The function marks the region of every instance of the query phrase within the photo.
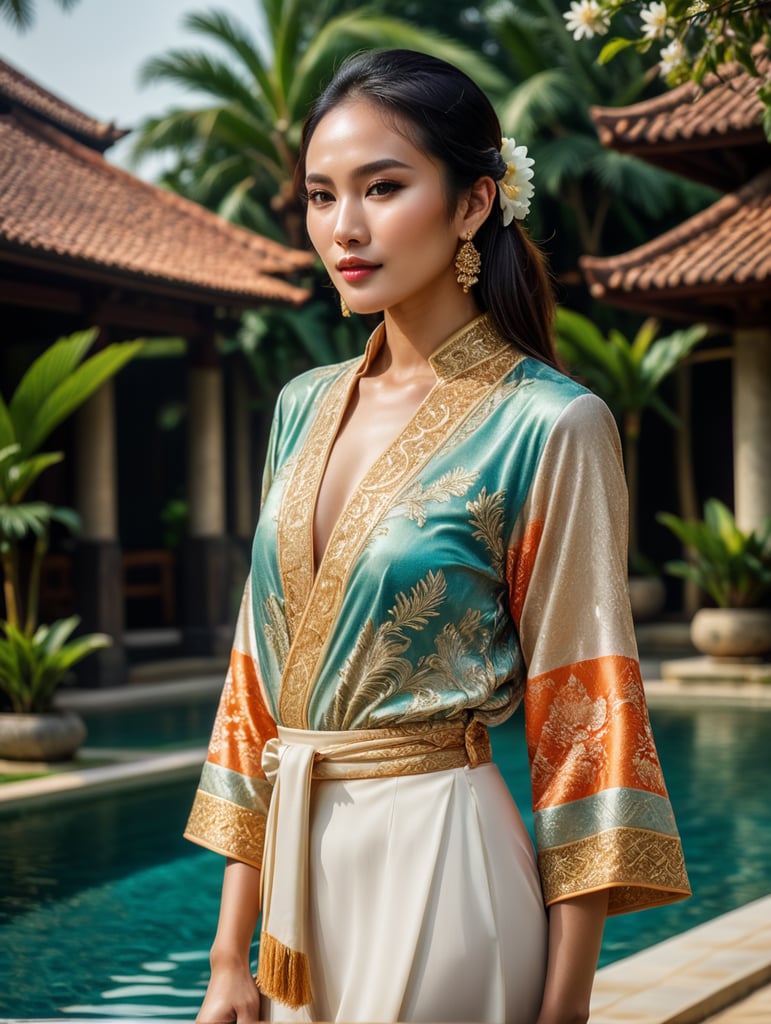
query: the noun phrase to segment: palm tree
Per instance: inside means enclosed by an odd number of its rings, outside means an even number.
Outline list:
[[[35,7],[34,0],[0,0],[0,15],[10,22],[18,30],[23,31],[31,27],[34,21],[35,13]],[[66,11],[74,7],[78,0],[55,0],[59,7]]]
[[[505,88],[505,78],[478,54],[462,44],[394,18],[363,10],[341,11],[341,0],[260,0],[256,5],[264,25],[248,28],[226,11],[216,10],[188,15],[183,24],[209,45],[210,49],[178,49],[152,59],[141,69],[144,83],[173,82],[209,97],[210,102],[196,108],[177,110],[144,122],[134,153],[137,159],[149,153],[173,153],[173,163],[164,183],[235,221],[273,237],[283,237],[295,246],[303,243],[302,219],[294,199],[291,183],[297,157],[301,125],[311,103],[342,59],[356,50],[390,45],[425,50],[461,66],[487,89],[499,93]],[[268,39],[263,47],[259,35]]]
[[[597,65],[597,49],[591,41],[576,46],[562,15],[568,8],[567,0],[523,0],[515,5],[504,0],[491,6],[486,13],[516,84],[499,110],[504,131],[529,147],[536,161],[538,232],[545,238],[552,232],[556,218],[564,248],[566,228],[578,239],[578,251],[596,256],[607,250],[605,235],[613,219],[624,232],[623,244],[628,248],[630,237],[641,243],[647,235],[639,220],[658,221],[670,211],[679,219],[714,200],[714,191],[684,181],[633,157],[607,149],[599,141],[590,114],[591,105],[625,105],[636,101],[650,91],[652,59],[636,53],[624,64]],[[562,209],[550,212],[542,200],[546,195]],[[572,254],[570,271],[579,252]]]

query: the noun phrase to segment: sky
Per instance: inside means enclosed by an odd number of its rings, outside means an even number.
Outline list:
[[[258,36],[263,28],[258,20],[256,0],[81,0],[66,14],[51,0],[37,0],[35,24],[22,34],[0,20],[0,57],[58,96],[102,121],[114,121],[119,127],[130,128],[147,116],[162,113],[171,107],[188,105],[197,98],[180,88],[165,84],[139,86],[139,70],[146,59],[176,47],[201,47],[199,38],[182,27],[184,15],[214,8],[230,11]],[[131,136],[109,149],[106,157],[126,167]],[[159,162],[149,160],[134,170],[142,177],[152,178],[157,174]]]

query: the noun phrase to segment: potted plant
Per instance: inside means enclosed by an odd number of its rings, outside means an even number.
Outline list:
[[[703,520],[688,521],[666,512],[659,513],[657,519],[670,529],[692,553],[691,561],[678,560],[667,563],[664,569],[673,575],[693,581],[715,604],[716,608],[704,607],[697,612],[691,623],[691,639],[696,649],[717,658],[761,657],[771,652],[771,517],[756,531],[743,531],[738,527],[732,512],[721,502],[713,498],[705,502]]]
[[[29,760],[56,760],[71,757],[83,741],[86,732],[79,717],[52,708],[55,690],[68,671],[90,652],[111,642],[104,633],[71,638],[80,621],[76,615],[47,625],[38,623],[40,571],[48,546],[51,524],[57,522],[73,530],[80,524],[75,511],[27,499],[29,489],[46,469],[64,459],[63,453],[39,451],[50,433],[140,350],[142,342],[112,344],[85,358],[98,333],[93,329],[60,339],[31,364],[7,404],[0,394],[0,563],[3,581],[4,618],[0,620],[0,695],[6,708],[0,712],[0,757]]]
[[[659,322],[648,318],[630,341],[618,329],[611,329],[606,338],[592,321],[575,311],[558,308],[556,326],[558,350],[570,369],[608,404],[619,424],[629,497],[629,563],[630,593],[635,620],[642,621],[652,618],[664,604],[665,590],[653,564],[641,552],[639,542],[639,442],[643,412],[650,407],[674,427],[678,426],[678,418],[661,397],[658,391],[662,382],[705,336],[708,328],[699,324],[657,339]]]

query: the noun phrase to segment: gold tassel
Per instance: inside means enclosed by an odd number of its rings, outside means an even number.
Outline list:
[[[256,983],[261,992],[270,998],[295,1009],[310,1003],[312,999],[309,961],[307,954],[291,949],[273,936],[263,931],[260,938],[260,949]]]
[[[470,287],[478,283],[478,275],[481,269],[481,257],[472,240],[472,233],[469,229],[464,236],[465,240],[457,252],[455,258],[456,278],[464,293],[468,293]]]
[[[351,315],[351,311],[342,295],[339,296],[340,301],[340,305],[342,316],[345,318],[349,318]]]

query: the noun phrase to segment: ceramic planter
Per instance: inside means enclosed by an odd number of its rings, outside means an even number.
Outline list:
[[[84,741],[86,734],[86,727],[80,716],[71,711],[53,710],[45,713],[0,713],[0,758],[22,761],[58,761],[71,759]]]
[[[694,646],[703,653],[720,659],[753,658],[759,659],[771,652],[771,609],[707,608],[698,611],[691,622],[691,639]]]

